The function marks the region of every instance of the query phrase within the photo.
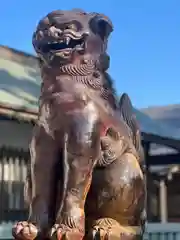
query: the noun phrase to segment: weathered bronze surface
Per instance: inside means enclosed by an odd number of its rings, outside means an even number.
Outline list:
[[[15,239],[33,240],[37,237],[41,239],[51,238],[60,239],[129,239],[141,239],[145,222],[145,181],[141,166],[143,159],[139,129],[133,114],[131,103],[127,95],[123,94],[119,103],[110,77],[106,72],[109,66],[109,57],[106,53],[108,38],[113,29],[112,23],[106,16],[96,13],[88,13],[76,9],[69,11],[55,11],[50,13],[40,21],[33,36],[33,45],[37,53],[43,81],[39,107],[39,116],[37,124],[34,130],[30,148],[31,158],[31,168],[28,175],[25,191],[26,197],[29,203],[29,217],[27,221],[17,223],[13,229],[13,235]]]

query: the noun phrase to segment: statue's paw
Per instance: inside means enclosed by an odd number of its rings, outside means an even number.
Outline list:
[[[117,240],[115,239],[120,240],[120,233],[119,235],[117,231],[113,231],[115,230],[111,228],[102,227],[97,225],[95,226],[93,226],[93,227],[90,231],[88,235],[88,240]]]
[[[64,225],[60,225],[56,224],[52,227],[50,234],[50,238],[53,240],[82,240],[84,236],[84,234],[77,229],[73,228],[70,228]]]
[[[23,222],[19,222],[14,225],[12,229],[12,234],[15,239],[20,240],[33,240],[37,237],[38,233],[38,230],[36,226],[31,223],[30,223],[26,221],[21,221]]]
[[[90,240],[130,240],[134,240],[139,239],[139,235],[137,235],[135,231],[130,227],[125,227],[121,226],[118,222],[110,218],[103,218],[105,219],[100,219],[96,221],[91,230],[89,231],[87,239]]]

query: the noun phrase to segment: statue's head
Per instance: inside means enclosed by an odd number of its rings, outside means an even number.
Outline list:
[[[111,21],[105,16],[101,14],[95,13],[87,13],[81,10],[75,10],[68,11],[58,10],[50,13],[39,22],[36,30],[33,35],[33,40],[32,40],[34,48],[41,62],[41,64],[45,64],[49,66],[59,66],[67,64],[76,64],[90,60],[99,61],[100,58],[106,54],[107,43],[109,35],[113,31],[113,27]]]

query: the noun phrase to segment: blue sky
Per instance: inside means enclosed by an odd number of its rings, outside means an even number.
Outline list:
[[[115,85],[119,93],[126,92],[130,95],[134,105],[137,107],[146,107],[152,105],[162,105],[180,103],[180,0],[89,0],[91,1],[83,0],[68,0],[64,1],[54,0],[33,0],[29,1],[19,0],[5,0],[1,1],[0,14],[0,44],[5,45],[28,52],[33,53],[31,42],[32,33],[39,19],[50,11],[57,9],[62,9],[81,8],[87,11],[94,11],[103,13],[109,16],[112,20],[114,24],[114,32],[112,33],[109,45],[109,51],[111,58],[111,63],[110,72],[115,82]]]

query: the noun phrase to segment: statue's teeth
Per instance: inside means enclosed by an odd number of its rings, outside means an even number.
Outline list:
[[[70,37],[65,37],[65,43],[68,45],[71,39]]]

